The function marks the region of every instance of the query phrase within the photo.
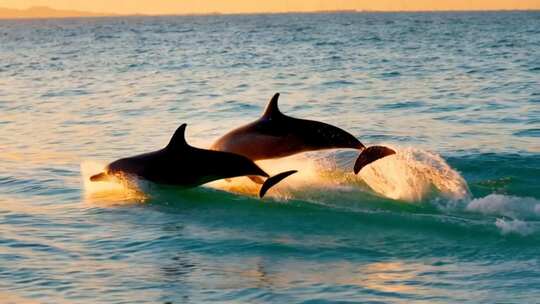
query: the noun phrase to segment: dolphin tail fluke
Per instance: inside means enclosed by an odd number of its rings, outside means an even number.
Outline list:
[[[286,171],[273,176],[267,179],[266,180],[262,186],[259,193],[259,198],[263,198],[267,191],[272,187],[287,177],[299,171],[295,170],[292,170],[290,171]]]
[[[104,172],[97,174],[90,177],[90,181],[95,182],[103,181],[107,181],[109,178],[109,176]]]
[[[354,174],[358,174],[362,168],[375,161],[390,155],[397,154],[394,150],[387,147],[381,146],[371,146],[362,151],[355,163],[354,168]]]

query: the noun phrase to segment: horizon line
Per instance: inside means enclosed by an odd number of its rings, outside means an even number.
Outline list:
[[[60,13],[72,13],[73,15],[66,14],[65,16],[34,16],[4,17],[0,16],[0,20],[19,20],[24,19],[28,20],[39,19],[67,19],[90,18],[147,17],[201,16],[234,15],[269,15],[292,14],[344,14],[348,13],[352,14],[373,13],[462,13],[473,12],[478,13],[501,12],[540,12],[540,9],[535,8],[523,9],[445,9],[439,10],[435,9],[415,10],[382,10],[360,9],[313,10],[309,11],[264,11],[242,12],[216,12],[184,13],[118,13],[57,9],[46,6],[33,6],[26,9],[16,9],[0,7],[0,10],[4,9],[13,11],[24,12],[29,11],[36,8],[47,9]]]

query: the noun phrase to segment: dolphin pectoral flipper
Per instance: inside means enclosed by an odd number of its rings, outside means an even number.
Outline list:
[[[292,170],[290,171],[286,171],[273,176],[267,179],[262,186],[259,193],[259,198],[263,198],[266,193],[270,188],[278,183],[287,177],[299,171],[295,170]]]
[[[387,147],[381,146],[372,146],[363,150],[357,159],[354,166],[354,174],[358,174],[362,168],[371,163],[377,160],[396,153],[394,150]]]
[[[109,177],[105,172],[101,172],[101,173],[94,175],[90,177],[90,181],[95,182],[103,181],[107,181],[109,178]]]

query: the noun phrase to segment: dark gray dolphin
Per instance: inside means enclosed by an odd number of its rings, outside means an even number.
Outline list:
[[[338,148],[349,148],[361,150],[361,153],[355,163],[354,168],[355,175],[365,166],[379,159],[396,153],[393,149],[381,146],[374,146],[366,148],[359,140],[349,133],[337,127],[321,122],[290,117],[279,111],[278,104],[279,93],[276,93],[269,102],[262,117],[253,122],[233,130],[221,137],[212,145],[211,149],[219,151],[226,151],[242,155],[254,161],[259,160],[277,158],[288,156],[302,152]]]
[[[185,139],[186,123],[178,128],[167,146],[160,150],[135,156],[119,159],[109,164],[104,172],[91,177],[90,181],[98,181],[107,180],[109,176],[120,176],[124,174],[131,175],[157,183],[182,186],[183,187],[194,187],[215,180],[247,175],[254,176],[261,176],[267,178],[260,190],[259,194],[262,198],[268,189],[296,171],[287,171],[271,177],[251,160],[241,155],[225,152],[202,149],[190,146]]]

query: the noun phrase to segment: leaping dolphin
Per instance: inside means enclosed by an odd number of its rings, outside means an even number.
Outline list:
[[[212,146],[212,150],[230,152],[242,155],[254,161],[259,160],[277,158],[288,156],[302,152],[338,148],[349,148],[362,150],[354,165],[354,173],[356,174],[365,166],[379,159],[397,153],[393,150],[383,146],[372,146],[367,148],[351,134],[337,127],[321,122],[290,117],[282,113],[278,107],[278,99],[280,94],[276,93],[269,102],[262,117],[253,122],[235,129],[229,132],[217,140]]]
[[[259,195],[261,199],[271,187],[290,175],[296,172],[295,170],[283,172],[271,177],[251,160],[241,155],[227,152],[209,150],[192,147],[185,141],[185,134],[186,124],[182,124],[176,131],[167,146],[160,150],[135,156],[119,159],[109,164],[104,172],[91,176],[90,181],[100,181],[107,180],[110,176],[131,175],[161,184],[177,185],[185,187],[194,187],[215,180],[247,175],[267,178],[260,190]]]

